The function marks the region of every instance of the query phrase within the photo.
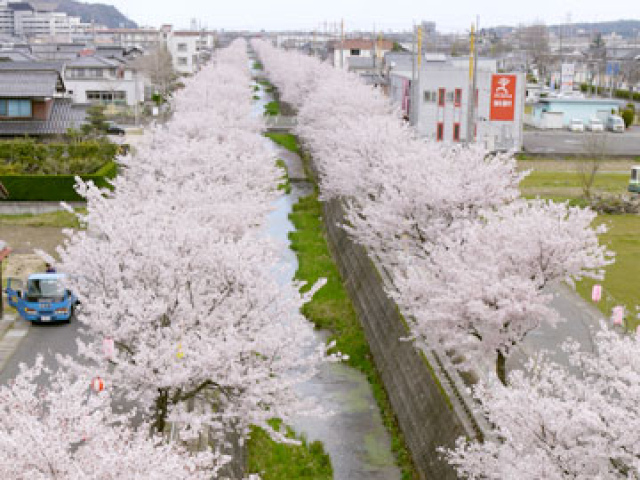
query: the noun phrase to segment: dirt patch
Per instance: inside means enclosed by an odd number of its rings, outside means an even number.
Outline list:
[[[40,249],[54,256],[57,245],[61,245],[65,237],[60,228],[50,227],[16,226],[10,225],[0,225],[0,238],[6,242],[13,251],[12,255],[27,254],[33,254],[35,249]]]

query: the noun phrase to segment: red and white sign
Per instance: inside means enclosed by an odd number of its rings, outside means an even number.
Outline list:
[[[104,390],[104,382],[100,377],[96,377],[92,380],[91,384],[91,388],[96,392],[100,392]]]
[[[513,121],[515,112],[516,90],[516,85],[517,79],[516,75],[502,75],[498,74],[492,76],[491,96],[490,121]]]

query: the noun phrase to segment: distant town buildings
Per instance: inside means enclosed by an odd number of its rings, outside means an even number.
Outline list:
[[[54,37],[70,39],[73,35],[82,33],[89,25],[83,24],[79,17],[69,16],[65,13],[48,10],[44,10],[41,6],[37,8],[30,2],[12,2],[8,0],[0,0],[0,35],[29,38],[38,37]]]

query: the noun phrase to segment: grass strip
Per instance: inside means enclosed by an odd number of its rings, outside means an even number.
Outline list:
[[[37,214],[0,215],[0,225],[11,226],[49,227],[81,229],[80,223],[75,215],[66,211],[56,211],[47,213]],[[86,213],[86,209],[77,209],[78,213]]]
[[[297,254],[299,263],[296,279],[306,281],[308,286],[314,285],[321,276],[327,278],[327,284],[315,294],[311,302],[304,305],[303,314],[319,328],[332,332],[332,340],[336,340],[336,350],[349,355],[348,364],[364,373],[372,388],[373,394],[379,406],[383,422],[391,436],[392,448],[398,465],[402,471],[403,480],[418,478],[396,418],[379,374],[375,367],[370,350],[363,331],[337,268],[328,247],[324,227],[322,205],[318,198],[318,193],[301,198],[294,206],[290,218],[297,230],[290,233],[291,247]]]
[[[297,139],[294,135],[287,133],[268,132],[264,134],[267,138],[269,138],[275,143],[287,149],[288,150],[301,156],[301,152],[298,144]]]
[[[329,455],[325,451],[321,442],[317,441],[309,443],[304,436],[296,436],[292,430],[287,427],[287,437],[296,439],[300,441],[301,445],[293,445],[283,444],[273,441],[263,429],[254,426],[247,444],[247,451],[248,473],[255,473],[260,474],[263,480],[330,480],[334,477]],[[280,427],[280,420],[271,420],[271,426],[276,429]]]
[[[591,290],[594,283],[602,284],[604,294],[602,300],[596,305],[606,317],[611,316],[613,306],[622,305],[626,307],[627,317],[627,328],[634,332],[640,323],[636,315],[636,306],[640,305],[638,293],[639,284],[638,277],[640,270],[640,215],[625,214],[627,215],[599,215],[595,225],[606,224],[609,230],[600,236],[601,242],[606,244],[608,248],[616,253],[615,263],[607,267],[604,281],[595,281],[586,279],[577,284],[577,291],[586,301],[591,302]]]
[[[283,171],[283,175],[281,178],[281,182],[278,186],[278,190],[283,190],[287,194],[291,194],[291,186],[286,163],[281,159],[276,159],[276,166],[280,167]]]
[[[270,116],[276,116],[280,114],[280,108],[279,103],[275,101],[270,101],[272,102],[267,103],[264,108],[265,110],[264,114]]]

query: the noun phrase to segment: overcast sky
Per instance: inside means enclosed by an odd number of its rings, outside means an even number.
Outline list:
[[[566,22],[618,20],[632,18],[640,19],[640,8],[638,0],[467,0],[438,1],[396,0],[177,0],[170,1],[146,0],[100,0],[117,7],[126,15],[139,24],[157,26],[163,23],[171,23],[178,27],[189,27],[192,18],[198,19],[201,24],[211,29],[294,29],[298,28],[323,30],[325,21],[331,26],[344,17],[346,29],[371,29],[375,25],[378,30],[396,30],[410,28],[413,21],[428,20],[436,22],[439,31],[448,32],[462,31],[468,28],[476,15],[480,15],[480,26],[513,25],[541,20],[548,24]]]

